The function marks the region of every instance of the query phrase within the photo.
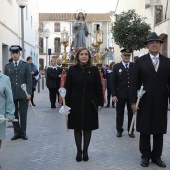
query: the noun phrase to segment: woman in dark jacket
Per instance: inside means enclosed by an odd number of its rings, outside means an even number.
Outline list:
[[[32,79],[32,89],[31,102],[33,106],[37,106],[34,104],[33,97],[34,99],[34,92],[36,89],[37,79],[35,78],[38,74],[39,72],[37,68],[32,62],[32,57],[28,56],[30,57],[27,57],[27,61],[29,64],[31,69]]]
[[[70,67],[67,73],[65,87],[67,91],[66,98],[66,103],[71,109],[70,113],[68,116],[68,129],[74,129],[75,140],[77,148],[77,154],[76,159],[79,163],[82,159],[82,154],[83,152],[83,160],[87,162],[89,158],[88,155],[88,147],[90,142],[92,130],[99,129],[98,120],[98,113],[103,105],[103,97],[101,81],[100,75],[97,67],[93,66],[92,67],[90,51],[86,48],[82,47],[77,52],[75,60],[76,64]],[[83,132],[83,145],[84,143],[83,149],[82,153],[82,134]]]
[[[47,68],[47,74],[46,83],[48,90],[49,88],[49,93],[51,105],[51,108],[56,108],[56,104],[55,106],[56,101],[56,97],[58,90],[60,87],[60,79],[62,71],[62,69],[61,68],[56,66],[56,59],[52,59],[51,62],[51,66]]]

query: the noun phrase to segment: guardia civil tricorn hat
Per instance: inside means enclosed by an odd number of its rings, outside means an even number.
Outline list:
[[[147,39],[144,43],[145,46],[148,42],[153,41],[160,41],[160,43],[163,43],[165,41],[161,39],[160,38],[155,32],[152,32],[147,38]]]

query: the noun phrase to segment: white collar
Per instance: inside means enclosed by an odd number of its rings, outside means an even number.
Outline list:
[[[19,64],[20,60],[20,59],[17,61],[14,61],[13,59],[13,62],[14,66],[16,62],[17,62],[17,66]]]
[[[150,55],[151,60],[152,59],[156,57],[158,60],[159,58],[159,53],[155,56],[153,56],[153,55],[149,53]]]
[[[122,61],[122,63],[125,67],[127,63],[129,65],[127,65],[129,68],[130,62],[126,63]]]

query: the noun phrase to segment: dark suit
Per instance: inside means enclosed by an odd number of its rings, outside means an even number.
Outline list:
[[[22,84],[26,84],[28,94],[32,95],[32,79],[30,67],[28,63],[24,61],[20,61],[17,67],[15,69],[14,64],[13,62],[12,62],[5,65],[5,69],[4,74],[10,77],[11,84],[13,95],[15,106],[15,114],[14,114],[16,119],[19,119],[19,114],[20,116],[20,123],[18,122],[13,122],[14,130],[14,135],[19,136],[25,136],[26,134],[27,113],[28,105],[28,100],[26,99],[26,95],[24,91],[22,90],[21,86]]]
[[[58,92],[58,90],[60,87],[60,82],[61,78],[58,76],[62,74],[62,69],[59,67],[55,68],[51,67],[48,67],[47,70],[47,76],[46,80],[47,88],[49,89],[50,97],[51,106],[55,106],[56,100],[56,96]]]
[[[160,157],[162,153],[163,141],[163,134],[165,134],[167,130],[167,115],[168,97],[170,97],[170,60],[166,57],[160,54],[159,55],[159,66],[157,72],[155,70],[151,59],[149,53],[136,60],[133,74],[131,83],[130,96],[130,103],[136,103],[137,89],[138,91],[140,87],[143,83],[144,89],[146,92],[141,99],[139,105],[139,109],[137,114],[137,118],[136,127],[137,131],[140,132],[140,150],[143,157],[152,158],[156,158]],[[153,148],[151,151],[150,140],[150,134],[153,134]]]
[[[128,116],[128,131],[129,131],[133,114],[133,112],[130,105],[129,100],[130,85],[131,77],[134,65],[134,63],[130,62],[129,67],[126,71],[125,67],[122,62],[120,62],[114,66],[112,75],[111,80],[111,88],[112,96],[116,96],[118,100],[116,107],[117,114],[116,115],[116,128],[118,132],[122,133],[124,129],[123,130],[123,126],[124,114],[125,104],[127,104]]]

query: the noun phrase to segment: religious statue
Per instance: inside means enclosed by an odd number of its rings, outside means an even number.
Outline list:
[[[77,47],[86,47],[86,38],[89,34],[86,24],[85,17],[86,19],[86,14],[84,14],[81,12],[79,12],[77,17],[77,14],[74,14],[74,16],[76,20],[73,25],[73,39],[72,46]]]

